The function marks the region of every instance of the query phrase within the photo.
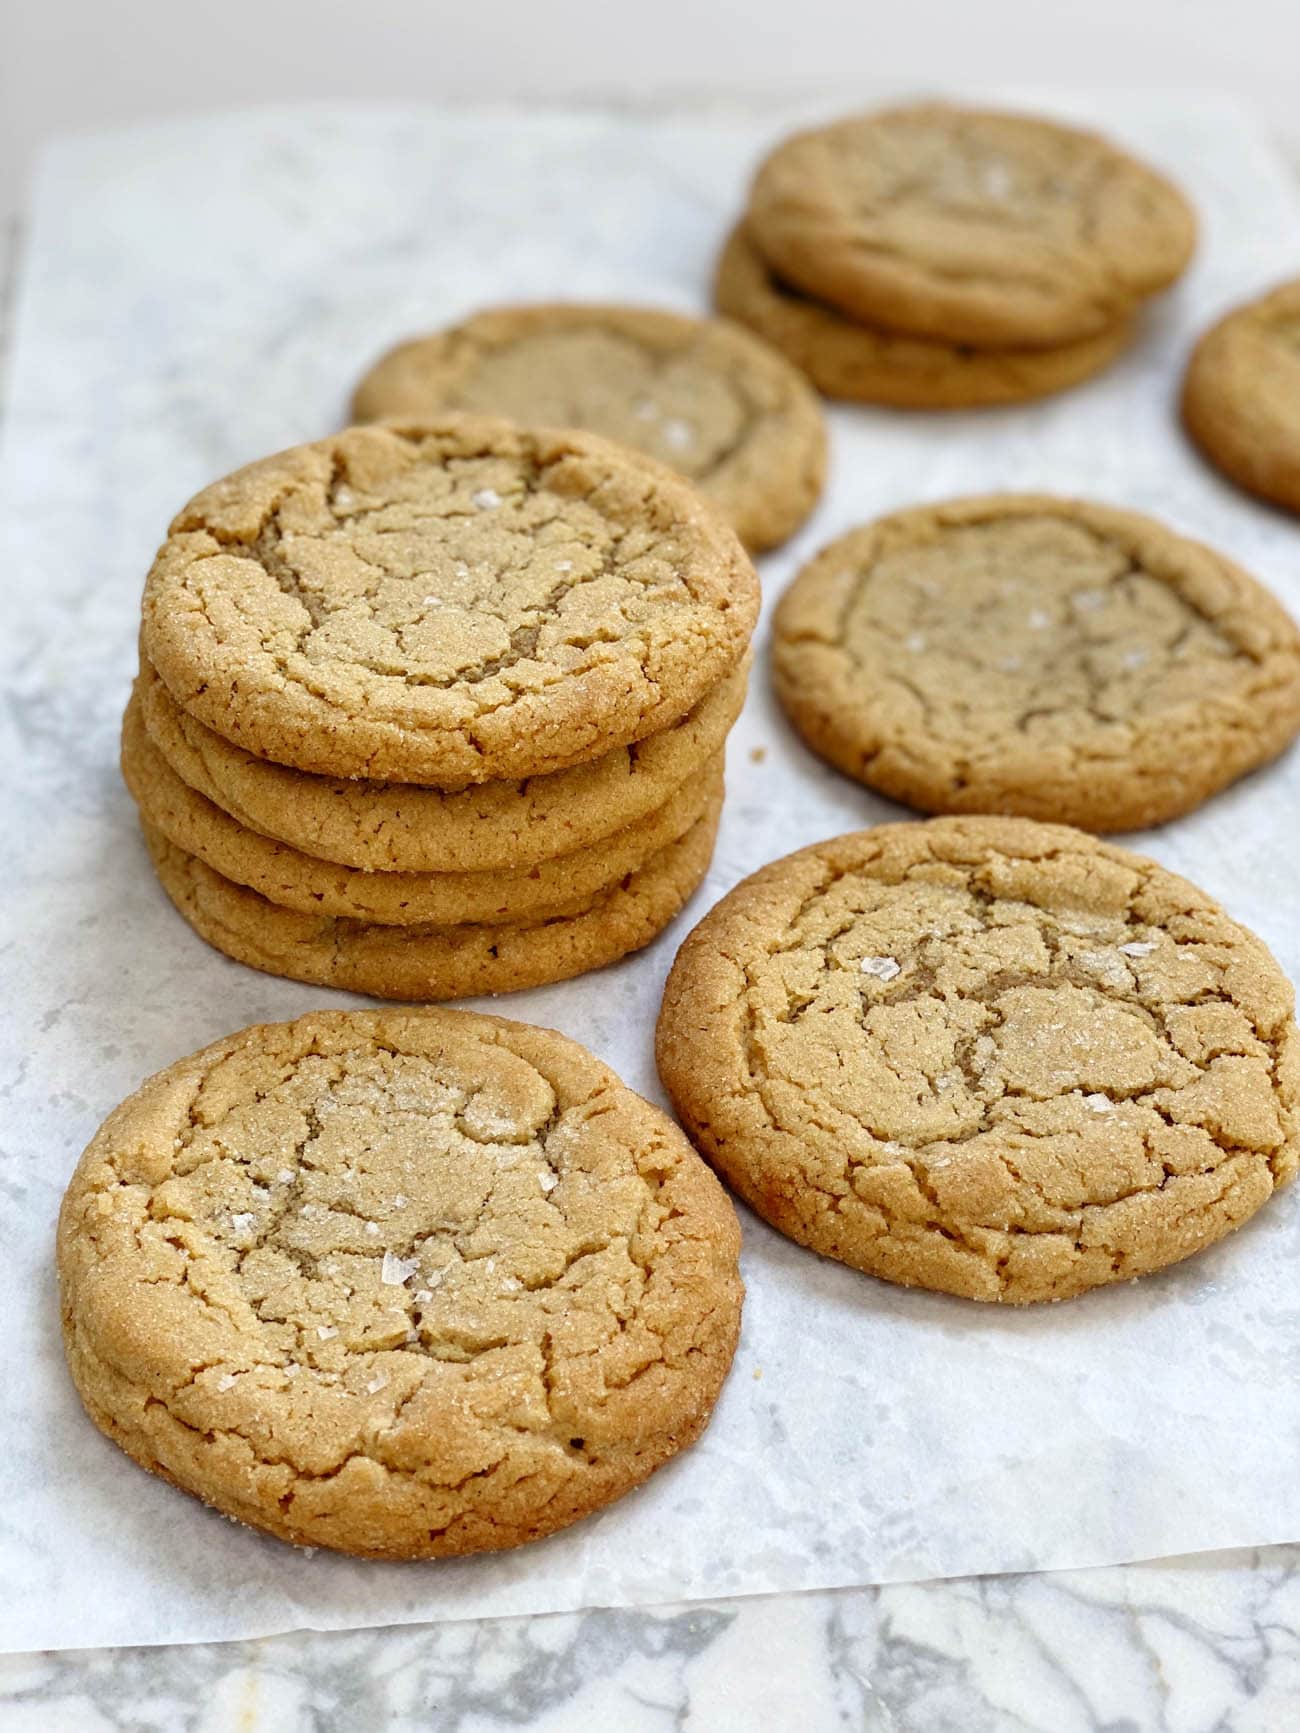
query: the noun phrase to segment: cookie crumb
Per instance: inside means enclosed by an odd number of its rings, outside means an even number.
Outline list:
[[[761,764],[765,762],[767,755],[767,747],[758,744],[750,749],[749,757],[751,762],[755,764]]]

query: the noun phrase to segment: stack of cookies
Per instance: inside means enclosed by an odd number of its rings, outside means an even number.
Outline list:
[[[648,943],[680,909],[708,869],[721,805],[724,742],[743,700],[758,581],[734,534],[691,488],[653,462],[590,435],[535,432],[489,418],[453,416],[421,424],[361,428],[258,462],[203,491],[176,518],[145,585],[140,675],[123,724],[123,766],[159,876],[174,904],[204,939],[242,962],[296,979],[388,997],[430,1000],[533,986],[594,969]]]
[[[756,175],[744,219],[724,246],[714,289],[719,310],[766,337],[830,396],[905,407],[960,407],[1024,401],[1076,384],[1107,366],[1133,338],[1138,307],[1179,277],[1194,250],[1195,218],[1183,195],[1163,177],[1093,134],[1019,115],[921,103],[857,117],[791,137],[769,154]]]

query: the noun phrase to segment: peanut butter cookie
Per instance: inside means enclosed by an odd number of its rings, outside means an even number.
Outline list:
[[[736,1218],[721,1188],[675,1126],[581,1047],[554,1032],[469,1013],[431,1010],[309,1014],[292,1023],[248,1028],[159,1073],[109,1117],[83,1156],[64,1198],[57,1240],[64,1334],[71,1375],[94,1422],[141,1465],[234,1518],[288,1541],[375,1558],[431,1557],[507,1548],[562,1528],[634,1487],[702,1432],[735,1351],[742,1295]]]
[[[1143,516],[1098,505],[1034,495],[967,499],[901,512],[840,538],[802,570],[780,603],[775,622],[774,672],[781,703],[810,745],[842,770],[893,798],[930,812],[1011,812],[1101,830],[1131,830],[1173,818],[1283,750],[1300,728],[1300,632],[1276,599],[1229,560]]]
[[[430,1001],[515,991],[567,979],[605,966],[650,943],[678,913],[703,879],[711,859],[721,806],[720,788],[695,824],[613,888],[595,896],[581,911],[567,915],[493,923],[386,925],[305,913],[281,906],[228,879],[172,843],[146,821],[142,827],[158,876],[174,906],[205,941],[239,962],[290,979],[397,1000]]]
[[[755,553],[784,541],[806,519],[822,490],[827,439],[819,405],[800,374],[770,348],[730,324],[647,308],[575,304],[539,304],[486,310],[447,330],[402,344],[383,357],[363,378],[352,402],[355,420],[436,417],[450,411],[501,415],[528,425],[580,427],[644,452],[687,477],[724,515]]]
[[[1198,889],[1146,859],[1065,828],[1016,819],[965,818],[887,825],[813,846],[762,869],[720,902],[684,943],[667,983],[658,1034],[659,1071],[688,1132],[726,1179],[770,1223],[805,1246],[892,1281],[993,1302],[1056,1299],[1163,1268],[1211,1244],[1247,1219],[1294,1175],[1300,1153],[1300,1057],[1291,987],[1264,946]]]
[[[784,283],[772,272],[741,226],[732,231],[719,261],[714,289],[717,310],[755,330],[799,367],[822,393],[835,398],[917,409],[971,408],[1023,402],[1064,390],[1100,372],[1131,344],[1137,323],[1126,317],[1096,335],[1052,348],[984,349],[908,336],[859,323]]]
[[[305,771],[452,787],[560,770],[670,726],[689,713],[742,657],[758,611],[758,582],[738,540],[684,481],[645,458],[590,435],[533,432],[479,417],[450,417],[423,427],[361,427],[253,464],[200,493],[177,517],[146,581],[141,648],[183,709],[250,752]]]
[[[591,849],[516,870],[450,873],[364,872],[326,862],[247,829],[176,776],[150,741],[133,703],[124,718],[121,761],[124,778],[145,820],[172,842],[226,877],[279,905],[306,913],[391,925],[518,922],[578,913],[684,834],[721,795],[723,769],[721,754],[644,820]]]
[[[762,164],[753,185],[747,222],[756,245],[783,279],[870,325],[948,341],[998,348],[1061,345],[1110,330],[1143,299],[1171,284],[1186,266],[1195,242],[1195,219],[1184,198],[1167,180],[1095,135],[1029,116],[926,103],[858,116],[786,139]]]
[[[144,663],[134,691],[151,742],[181,778],[243,826],[325,860],[371,872],[447,872],[514,871],[593,846],[649,818],[720,753],[744,702],[749,656],[678,723],[660,733],[610,751],[585,764],[525,781],[492,781],[452,792],[416,786],[314,776],[257,758],[182,712],[153,669]]]
[[[1295,280],[1229,313],[1204,335],[1193,352],[1184,381],[1182,413],[1188,431],[1210,461],[1241,487],[1278,505],[1300,513],[1300,280]]]

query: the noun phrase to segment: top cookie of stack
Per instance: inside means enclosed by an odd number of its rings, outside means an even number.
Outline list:
[[[744,220],[725,246],[715,285],[718,309],[755,329],[800,365],[828,395],[914,407],[954,407],[1025,400],[1074,384],[1104,367],[1130,341],[1139,305],[1177,279],[1193,252],[1196,219],[1181,194],[1163,177],[1094,134],[1025,116],[926,103],[855,117],[784,140],[759,167]]]
[[[706,870],[721,799],[721,747],[743,699],[744,659],[757,612],[757,579],[736,538],[686,485],[649,460],[588,435],[530,431],[483,417],[450,417],[424,424],[358,428],[253,464],[200,493],[175,519],[144,589],[141,679],[124,727],[124,769],[167,891],[193,925],[219,948],[274,973],[396,997],[437,998],[530,985],[592,968],[647,942],[679,908]]]

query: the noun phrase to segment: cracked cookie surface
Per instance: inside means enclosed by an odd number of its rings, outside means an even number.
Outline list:
[[[218,873],[280,905],[306,913],[400,926],[531,920],[580,912],[684,834],[722,793],[723,761],[720,753],[647,818],[592,848],[520,869],[442,873],[365,872],[324,861],[249,830],[178,777],[150,741],[133,700],[124,718],[121,759],[124,779],[144,818],[178,847],[200,859]]]
[[[1167,180],[1095,135],[1027,116],[923,103],[859,116],[788,138],[761,165],[752,188],[747,221],[761,252],[788,282],[870,324],[924,336],[994,347],[1053,346],[1097,334],[1128,314],[1140,300],[1167,286],[1183,271],[1194,247],[1196,221],[1184,198]]]
[[[1263,498],[1300,514],[1300,280],[1294,280],[1227,314],[1201,338],[1190,359],[1183,386],[1182,411],[1185,427],[1209,460],[1239,485]]]
[[[842,770],[893,798],[931,812],[1005,812],[1104,830],[1135,829],[1174,817],[1282,751],[1300,728],[1300,632],[1272,594],[1224,557],[1136,513],[1047,496],[1005,495],[955,501],[894,514],[838,539],[800,572],[776,610],[773,672],[782,705],[811,746]]]
[[[150,665],[143,663],[135,691],[148,736],[178,776],[244,826],[326,860],[367,871],[432,872],[516,870],[594,845],[650,816],[720,752],[745,699],[749,655],[690,714],[668,729],[575,767],[530,780],[477,783],[457,792],[311,775],[260,759],[228,741],[182,711]]]
[[[762,551],[788,538],[807,517],[822,490],[827,443],[820,408],[801,375],[768,346],[728,324],[648,308],[562,303],[493,308],[437,334],[404,343],[386,354],[363,378],[354,396],[353,415],[360,422],[395,416],[416,419],[455,411],[504,416],[527,425],[582,428],[643,452],[685,476],[722,512],[751,551]]]
[[[1291,987],[1262,943],[1196,888],[1145,859],[1072,830],[1017,819],[957,818],[885,826],[818,844],[760,870],[721,901],[684,943],[667,984],[658,1032],[659,1073],[695,1144],[761,1216],[802,1244],[885,1279],[979,1299],[1015,1302],[1060,1298],[1162,1268],[1210,1244],[1251,1216],[1294,1173],[1300,1153],[1300,1057]]]
[[[738,1223],[724,1192],[675,1126],[581,1047],[554,1032],[459,1011],[312,1013],[292,1023],[249,1028],[161,1072],[111,1115],[84,1154],[65,1195],[57,1238],[65,1344],[74,1381],[95,1423],[141,1464],[235,1518],[293,1542],[379,1558],[429,1557],[509,1547],[561,1528],[634,1487],[702,1431],[735,1351],[741,1302]]]
[[[273,903],[255,891],[229,880],[143,821],[142,828],[160,882],[176,909],[204,940],[233,959],[269,973],[314,984],[398,1000],[443,1000],[514,991],[564,980],[605,966],[649,944],[682,908],[704,878],[712,855],[723,800],[719,783],[701,815],[679,839],[663,847],[612,888],[595,895],[576,913],[490,923],[388,925],[302,912]]]
[[[718,262],[714,291],[717,310],[757,331],[806,373],[818,390],[831,397],[908,408],[960,408],[1024,402],[1069,388],[1102,370],[1132,343],[1136,321],[1123,318],[1097,335],[1068,344],[1038,349],[981,349],[900,334],[858,323],[778,279],[740,225],[732,231]]]
[[[257,755],[313,773],[449,786],[555,772],[670,726],[688,714],[743,656],[758,609],[758,581],[734,534],[676,477],[647,459],[589,435],[529,431],[480,417],[450,417],[416,427],[361,427],[253,464],[203,491],[177,516],[147,578],[141,648],[183,710]]]

